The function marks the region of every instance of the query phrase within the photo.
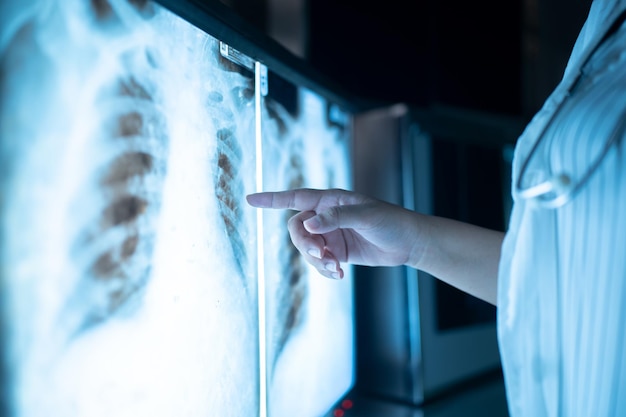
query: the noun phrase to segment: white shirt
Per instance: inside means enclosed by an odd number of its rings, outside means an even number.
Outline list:
[[[626,138],[622,137],[619,145],[612,148],[596,172],[572,201],[557,209],[541,208],[513,193],[514,205],[500,260],[498,291],[498,334],[511,417],[576,416],[626,416]],[[589,72],[566,99],[566,92],[575,80],[580,67],[614,21],[626,7],[625,0],[595,0],[575,45],[562,81],[520,137],[513,162],[513,188],[516,183],[522,166],[542,130],[562,102],[562,108],[544,137],[533,159],[554,173],[565,171],[578,175],[588,167],[589,160],[605,142],[626,107],[626,51],[626,30],[624,26],[591,55]]]

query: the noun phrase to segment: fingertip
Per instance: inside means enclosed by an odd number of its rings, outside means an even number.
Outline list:
[[[321,251],[317,248],[311,248],[307,250],[307,253],[311,256],[317,259],[321,259],[322,258]]]
[[[254,206],[256,195],[257,194],[253,193],[245,196],[247,203],[253,206]]]
[[[338,273],[339,277],[336,279],[343,279],[344,277],[344,272],[342,268],[339,268]]]
[[[251,193],[247,195],[246,196],[246,201],[247,201],[249,205],[254,206],[252,207],[264,208],[268,207],[268,203],[269,197],[268,199],[267,193],[262,193],[256,192],[258,193]]]
[[[338,271],[330,273],[330,278],[334,279],[335,280],[339,280],[343,279],[343,272],[340,268]]]
[[[338,261],[337,264],[337,272],[336,270],[337,277],[334,279],[338,279],[340,280],[344,278],[344,271],[342,267],[341,269],[341,265]]]
[[[325,272],[325,276],[334,279],[338,280],[344,278],[344,272],[339,261],[338,261],[330,251],[325,251],[323,259]]]
[[[318,271],[323,277],[334,280],[338,280],[341,279],[341,275],[337,272],[331,272],[327,270],[323,269],[318,269]]]
[[[321,223],[318,216],[314,216],[304,221],[303,224],[305,228],[308,232],[313,233],[320,228]]]
[[[332,273],[337,273],[339,269],[337,266],[337,263],[333,261],[329,261],[325,263],[324,266],[326,270]]]

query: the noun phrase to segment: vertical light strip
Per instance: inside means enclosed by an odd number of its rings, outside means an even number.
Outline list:
[[[408,368],[408,379],[413,401],[417,403],[424,401],[424,385],[422,379],[421,323],[418,278],[418,271],[412,268],[403,267],[406,274],[407,302],[408,340],[409,359]],[[403,206],[411,211],[416,211],[416,204],[415,161],[415,141],[420,140],[418,128],[408,120],[408,116],[404,115],[400,119],[401,128],[400,139],[402,179]]]
[[[267,417],[267,376],[266,345],[265,282],[264,247],[263,211],[257,208],[256,218],[257,226],[257,271],[258,281],[257,285],[258,299],[258,317],[259,339],[259,399],[260,417]],[[255,141],[256,163],[256,192],[263,191],[262,139],[261,120],[262,122],[261,105],[262,90],[261,77],[263,64],[259,62],[255,62]]]

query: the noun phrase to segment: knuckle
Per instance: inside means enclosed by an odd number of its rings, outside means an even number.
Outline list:
[[[329,208],[326,214],[327,214],[328,221],[329,220],[334,224],[338,224],[339,222],[340,216],[341,214],[341,210],[340,206],[332,206],[334,207]]]
[[[293,215],[287,220],[287,224],[290,230],[294,227],[299,220],[297,215]]]
[[[288,199],[287,208],[293,209],[296,205],[296,193],[293,191],[291,191],[288,195]]]

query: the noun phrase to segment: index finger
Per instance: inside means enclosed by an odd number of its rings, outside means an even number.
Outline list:
[[[323,205],[328,205],[328,206],[341,204],[349,192],[335,189],[331,190],[322,190],[306,188],[299,189],[271,192],[266,192],[254,193],[246,196],[248,203],[254,207],[280,209],[291,209],[301,211],[310,210],[314,210]]]
[[[314,209],[318,204],[321,198],[321,191],[310,189],[296,189],[294,190],[289,190],[273,192],[264,192],[254,193],[246,196],[248,203],[255,207],[263,208],[286,209],[292,209],[301,211]]]

